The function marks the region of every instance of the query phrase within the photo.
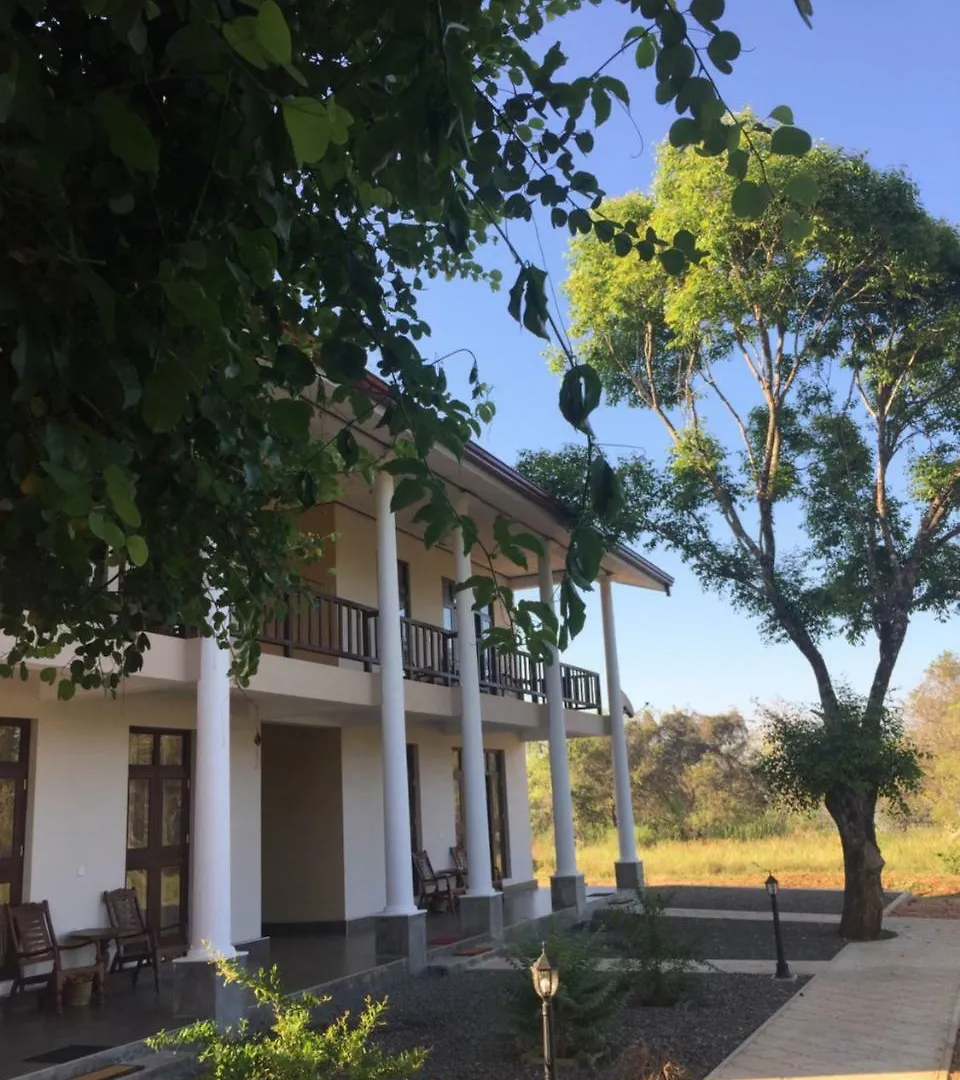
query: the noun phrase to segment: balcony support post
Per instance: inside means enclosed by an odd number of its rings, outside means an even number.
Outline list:
[[[556,857],[556,872],[551,878],[551,893],[552,905],[555,910],[572,907],[580,910],[585,904],[584,878],[577,870],[574,837],[572,801],[569,776],[568,749],[566,744],[565,711],[559,651],[553,646],[551,663],[543,665],[548,714],[549,750]],[[551,564],[552,546],[550,540],[543,540],[543,553],[539,556],[538,572],[541,602],[555,612],[554,594]]]
[[[375,483],[377,518],[377,570],[379,613],[378,623],[381,696],[385,878],[385,909],[377,924],[377,953],[384,959],[395,956],[407,957],[411,970],[421,970],[426,961],[426,934],[425,913],[418,910],[414,901],[410,842],[404,686],[395,516],[391,508],[394,486],[391,474],[379,471]]]
[[[461,901],[461,923],[464,936],[486,934],[498,938],[502,936],[503,920],[502,896],[493,887],[482,724],[482,710],[473,589],[461,589],[455,596],[461,711],[461,757],[464,803],[463,807],[468,871],[468,891]],[[463,531],[458,528],[453,535],[457,584],[468,581],[472,574],[470,554],[464,549]]]
[[[606,573],[599,580],[600,591],[608,700],[609,708],[611,749],[614,781],[615,807],[619,846],[619,858],[615,865],[617,888],[623,890],[631,890],[642,886],[644,882],[642,862],[637,856],[628,753],[625,730],[623,701],[620,678],[611,579]]]

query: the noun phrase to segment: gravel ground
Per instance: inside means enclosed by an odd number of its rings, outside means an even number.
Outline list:
[[[539,1080],[543,1066],[523,1065],[509,1033],[504,1007],[513,974],[501,972],[470,971],[448,976],[425,976],[404,982],[390,990],[386,1025],[378,1036],[386,1047],[394,1051],[417,1046],[432,1047],[422,1080]],[[692,978],[690,1000],[671,1008],[632,1008],[626,1013],[608,1058],[589,1073],[592,1080],[612,1080],[617,1054],[642,1038],[652,1049],[683,1065],[692,1080],[701,1080],[767,1018],[801,988],[805,979],[783,984],[761,976],[712,974]],[[334,1004],[338,1009],[358,1007],[363,994],[339,995]],[[579,1070],[565,1071],[564,1075],[580,1075]]]
[[[758,910],[769,911],[771,901],[763,887],[753,888],[659,885],[651,887],[649,891],[670,894],[669,907],[722,910]],[[783,912],[838,914],[842,912],[843,892],[838,890],[804,889],[781,889],[778,895],[779,908]],[[885,892],[883,902],[888,903],[896,897],[897,892]]]
[[[671,931],[683,940],[689,941],[698,956],[708,959],[771,959],[771,964],[776,958],[772,921],[676,918],[666,920]],[[781,922],[786,960],[831,960],[846,944],[839,936],[837,923],[799,923]]]

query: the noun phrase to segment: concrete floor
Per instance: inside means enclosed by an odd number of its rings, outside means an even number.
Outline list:
[[[51,1067],[51,1063],[26,1061],[31,1057],[70,1047],[87,1049],[83,1056],[137,1042],[160,1030],[180,1027],[185,1021],[174,1016],[172,1006],[172,967],[167,963],[161,967],[161,992],[156,995],[150,970],[143,973],[134,991],[130,974],[109,976],[106,1005],[68,1008],[61,1017],[38,1007],[38,994],[32,993],[17,998],[8,1013],[5,998],[0,1004],[5,1008],[0,1025],[0,1080],[5,1080]],[[251,949],[250,966],[278,965],[283,988],[292,993],[372,970],[378,966],[373,929],[347,936],[329,935],[276,937]],[[522,891],[504,898],[504,924],[508,927],[551,913],[549,889]],[[450,939],[459,936],[458,916],[450,913],[428,914],[428,947],[451,948]],[[62,1070],[71,1074],[84,1071],[79,1060],[75,1068]]]

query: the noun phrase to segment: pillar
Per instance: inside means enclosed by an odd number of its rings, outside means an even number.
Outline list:
[[[611,578],[603,574],[599,581],[600,591],[608,702],[611,729],[610,733],[614,783],[615,805],[618,835],[619,857],[615,865],[617,889],[632,890],[643,886],[643,864],[637,857],[630,776],[618,658]]]
[[[426,914],[418,911],[414,900],[410,840],[403,666],[395,516],[391,508],[394,489],[393,477],[381,471],[375,480],[377,552],[379,660],[380,664],[386,906],[377,923],[377,953],[384,958],[405,956],[414,971],[426,965]]]
[[[551,895],[553,909],[558,909],[583,906],[585,894],[583,877],[577,872],[573,823],[572,799],[569,776],[568,752],[566,743],[565,714],[559,652],[554,645],[552,649],[552,663],[543,665],[548,715],[548,732],[556,858],[556,872],[551,878]],[[538,572],[541,602],[555,612],[551,558],[552,546],[549,540],[545,540],[543,554],[539,557]]]
[[[189,925],[190,931],[189,951],[174,967],[174,1015],[179,1016],[210,1016],[223,1028],[239,1022],[248,1003],[245,992],[235,984],[224,985],[217,975],[212,960],[215,956],[231,958],[242,964],[246,954],[237,954],[232,942],[231,889],[230,654],[212,635],[199,638],[199,676],[197,684],[197,713],[195,763],[192,787],[191,871]],[[212,612],[216,610],[218,596],[211,596]]]
[[[461,750],[468,877],[468,892],[461,899],[461,928],[464,935],[489,934],[497,938],[502,935],[503,917],[502,896],[493,888],[482,723],[480,680],[473,589],[458,590],[456,598],[457,654],[458,659],[461,708]],[[472,574],[470,555],[465,551],[462,530],[457,529],[453,535],[456,581],[460,583],[467,581]]]

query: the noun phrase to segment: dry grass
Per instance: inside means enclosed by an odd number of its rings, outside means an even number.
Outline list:
[[[842,886],[842,862],[838,837],[831,831],[811,830],[751,841],[713,840],[661,843],[640,849],[648,883],[655,885],[680,884],[746,885],[761,882],[769,872],[774,872],[784,887],[834,888]],[[887,888],[906,889],[918,895],[944,895],[960,892],[960,876],[943,873],[937,854],[951,844],[951,839],[943,829],[917,828],[880,834],[880,844],[887,866],[883,879]],[[578,867],[591,884],[611,884],[617,852],[616,834],[611,833],[605,840],[578,848]],[[535,839],[533,851],[539,879],[545,882],[553,868],[552,836]]]

